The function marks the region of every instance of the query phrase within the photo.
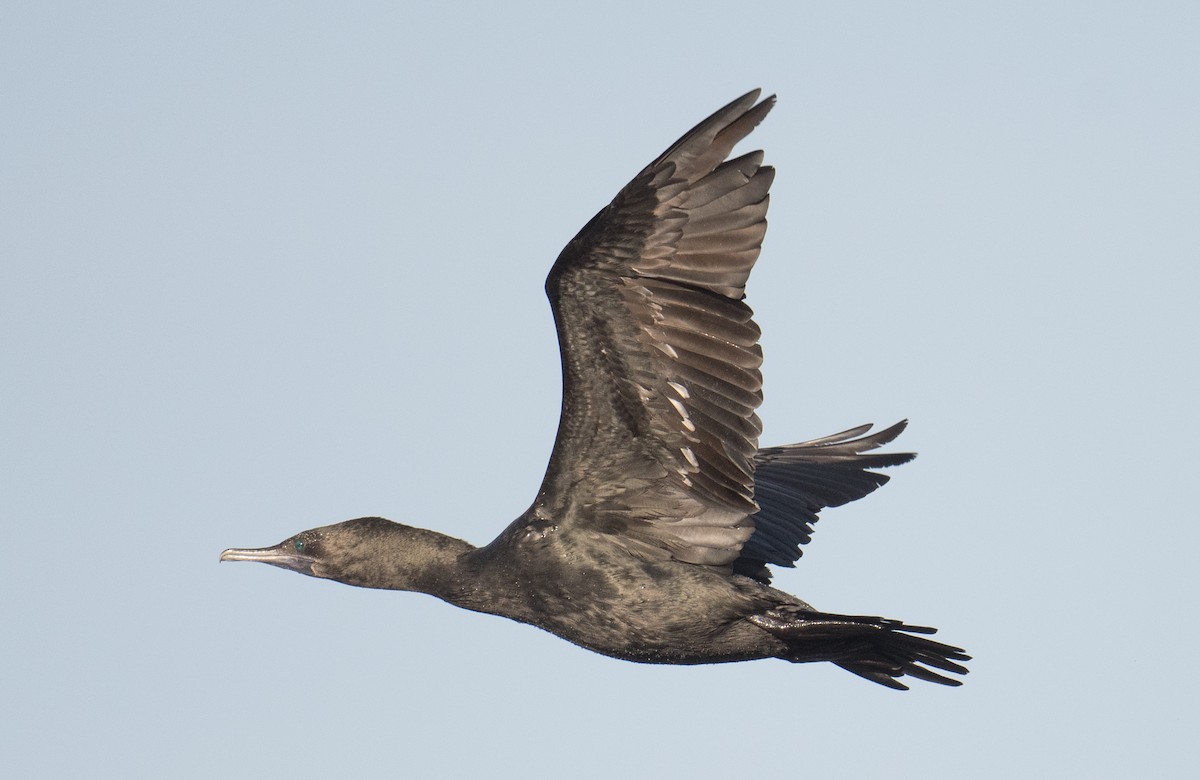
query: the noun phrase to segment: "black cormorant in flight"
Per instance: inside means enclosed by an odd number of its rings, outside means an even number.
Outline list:
[[[257,561],[356,586],[425,592],[464,608],[532,624],[597,653],[646,663],[695,664],[778,658],[793,662],[828,661],[882,685],[904,689],[903,676],[954,686],[968,656],[960,649],[919,636],[936,630],[882,618],[825,613],[771,586],[768,565],[793,566],[821,509],[859,499],[889,479],[868,469],[904,464],[913,454],[873,452],[902,432],[905,422],[868,436],[869,425],[799,444],[759,449],[761,387],[759,331],[744,300],[744,286],[761,249],[773,173],[760,150],[727,160],[732,148],[762,120],[775,102],[755,90],[721,109],[692,129],[640,173],[567,244],[545,281],[559,337],[563,375],[561,419],[547,471],[533,504],[485,548],[432,531],[369,516],[302,532],[270,548],[224,550],[220,559]]]

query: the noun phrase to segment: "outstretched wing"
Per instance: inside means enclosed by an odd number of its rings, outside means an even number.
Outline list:
[[[755,411],[761,400],[759,331],[743,298],[745,282],[759,254],[774,171],[761,165],[762,151],[725,161],[733,147],[760,122],[773,105],[773,97],[757,103],[757,90],[730,103],[691,130],[634,178],[562,251],[545,285],[557,326],[563,369],[564,395],[557,440],[539,495],[529,513],[576,529],[605,534],[634,554],[721,566],[732,564],[754,527],[754,458],[761,426]]]
[[[861,498],[887,483],[890,478],[869,469],[899,465],[914,459],[915,453],[877,453],[872,451],[894,440],[907,426],[907,420],[867,436],[870,424],[802,443],[762,449],[755,456],[755,496],[760,508],[755,517],[756,533],[744,544],[733,570],[767,583],[771,579],[766,563],[790,567],[802,556],[799,546],[809,542],[820,509],[842,505]]]

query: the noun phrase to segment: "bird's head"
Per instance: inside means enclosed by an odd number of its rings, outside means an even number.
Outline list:
[[[221,552],[220,561],[256,561],[316,577],[335,580],[353,586],[407,590],[425,590],[422,580],[425,573],[472,548],[465,543],[433,532],[408,526],[378,517],[364,517],[301,532],[273,546],[261,548],[232,548]]]

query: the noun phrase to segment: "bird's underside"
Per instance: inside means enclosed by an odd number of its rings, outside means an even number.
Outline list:
[[[963,650],[925,638],[935,630],[877,617],[823,613],[770,585],[770,565],[793,566],[810,537],[819,511],[863,497],[889,480],[874,469],[907,463],[913,454],[876,452],[905,429],[903,422],[870,435],[868,425],[795,445],[759,449],[762,383],[759,329],[744,299],[746,282],[760,252],[774,171],[757,151],[727,159],[774,105],[755,90],[722,108],[691,130],[630,181],[563,249],[546,279],[563,365],[563,400],[557,437],[543,482],[531,507],[486,547],[378,518],[362,518],[303,532],[271,548],[224,551],[221,560],[254,560],[358,586],[427,592],[462,607],[533,624],[596,652],[640,662],[688,664],[779,658],[793,662],[829,661],[879,684],[903,689],[902,677],[958,686],[951,674],[965,674]]]
[[[872,616],[823,613],[796,597],[769,586],[768,564],[789,565],[801,555],[797,545],[809,541],[818,510],[860,498],[888,481],[888,477],[869,469],[908,462],[912,453],[879,453],[872,451],[894,439],[906,426],[901,423],[867,436],[868,425],[809,442],[760,450],[754,457],[761,508],[756,515],[755,544],[745,544],[742,556],[728,566],[696,565],[664,555],[646,556],[630,567],[631,551],[595,532],[581,533],[573,519],[541,520],[528,511],[490,544],[463,556],[480,578],[490,579],[487,601],[476,600],[474,591],[438,594],[455,605],[530,623],[595,652],[634,662],[693,665],[775,658],[796,662],[832,661],[851,672],[888,687],[904,690],[903,676],[954,686],[961,684],[945,673],[964,674],[967,655],[959,648],[926,639],[935,629]],[[538,588],[520,584],[530,572],[538,572]]]

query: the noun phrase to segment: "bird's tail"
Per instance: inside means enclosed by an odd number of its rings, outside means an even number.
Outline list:
[[[894,689],[907,690],[908,686],[898,680],[905,675],[921,680],[949,686],[961,686],[961,680],[944,676],[933,669],[960,675],[968,674],[968,669],[959,663],[971,659],[961,648],[937,642],[916,634],[936,634],[935,628],[908,625],[899,621],[879,617],[838,615],[785,607],[751,618],[753,622],[786,642],[789,648],[778,656],[792,662],[830,661],[861,677]]]

